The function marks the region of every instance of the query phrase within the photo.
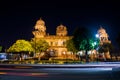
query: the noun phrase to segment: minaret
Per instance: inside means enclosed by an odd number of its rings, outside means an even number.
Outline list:
[[[46,34],[46,28],[45,23],[40,17],[39,21],[38,19],[34,27],[35,31],[33,31],[33,34],[35,38],[40,38],[45,36]]]
[[[56,29],[56,35],[59,36],[66,36],[67,34],[67,30],[66,26],[65,26],[61,24],[62,25],[59,25]]]
[[[112,42],[108,40],[108,34],[107,34],[105,29],[101,27],[100,28],[97,33],[98,35],[99,41],[100,39],[100,44],[106,43],[110,43]]]

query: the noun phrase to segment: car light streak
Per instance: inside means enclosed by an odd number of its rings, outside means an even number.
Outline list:
[[[10,72],[0,72],[0,74],[7,75],[22,76],[30,76],[43,77],[47,77],[48,75],[48,73],[22,73]]]
[[[0,72],[0,75],[4,74],[8,74],[5,72]]]

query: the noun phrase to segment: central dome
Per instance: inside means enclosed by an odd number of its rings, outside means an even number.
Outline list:
[[[45,23],[41,18],[35,23],[41,25],[45,25]]]

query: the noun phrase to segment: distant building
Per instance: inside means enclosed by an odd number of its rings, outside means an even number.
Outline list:
[[[99,41],[100,39],[100,44],[102,45],[104,43],[111,43],[111,41],[107,38],[109,37],[108,34],[107,34],[105,29],[101,27],[100,28],[97,33],[98,35]]]
[[[97,33],[98,35],[98,37],[100,41],[100,45],[102,45],[106,43],[111,43],[111,41],[107,38],[109,37],[108,34],[107,34],[105,29],[101,27],[100,28]],[[105,53],[103,53],[103,54],[106,59],[110,59],[110,55],[109,51]]]
[[[63,56],[61,55],[67,54],[66,41],[72,38],[72,36],[68,36],[67,33],[68,33],[67,28],[67,27],[61,24],[62,25],[57,26],[56,31],[56,35],[51,35],[48,33],[46,33],[47,27],[46,29],[45,22],[41,19],[37,20],[37,21],[34,27],[35,30],[32,32],[34,36],[33,40],[34,39],[36,39],[36,41],[40,39],[46,40],[48,42],[49,46],[50,46],[48,50],[50,51],[54,51],[56,56],[61,57]]]

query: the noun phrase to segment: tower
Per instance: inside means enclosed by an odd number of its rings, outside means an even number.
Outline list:
[[[111,43],[111,42],[108,38],[108,34],[107,34],[105,29],[101,27],[100,28],[98,31],[98,37],[100,41],[100,44],[101,46],[105,44],[106,43]],[[109,51],[103,53],[101,54],[105,57],[103,58],[110,59],[110,55]]]
[[[59,36],[66,36],[67,34],[67,30],[66,26],[65,26],[61,24],[61,25],[58,26],[56,30],[56,35]]]
[[[33,32],[34,37],[36,38],[40,38],[45,36],[46,34],[46,28],[45,23],[40,17],[39,21],[38,19],[34,27],[35,30]]]
[[[108,34],[107,34],[105,29],[101,27],[100,28],[97,33],[98,35],[99,41],[100,39],[100,44],[102,45],[104,43],[110,43],[112,42],[108,40],[108,36],[109,38]]]

